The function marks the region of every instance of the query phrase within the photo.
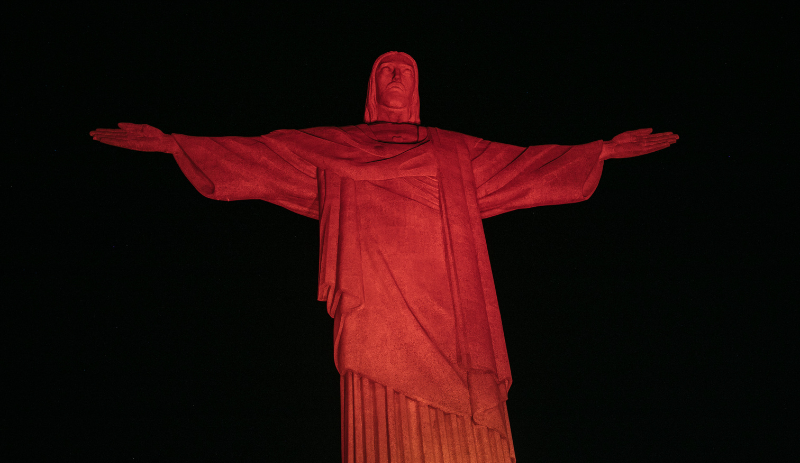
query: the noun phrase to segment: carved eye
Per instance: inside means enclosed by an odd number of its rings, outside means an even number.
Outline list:
[[[405,69],[403,72],[404,75],[411,75],[412,73],[413,72],[409,69]]]

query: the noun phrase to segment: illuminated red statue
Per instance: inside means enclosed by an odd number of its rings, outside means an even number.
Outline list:
[[[319,301],[326,301],[329,315],[334,318],[334,359],[341,376],[342,457],[344,462],[515,462],[506,404],[511,375],[481,219],[518,209],[588,200],[598,184],[604,159],[631,157],[663,149],[679,139],[673,133],[651,134],[651,128],[626,132],[607,142],[597,141],[583,145],[518,147],[420,125],[417,64],[407,53],[389,52],[376,59],[369,81],[364,125],[276,131],[259,137],[195,137],[177,134],[167,135],[148,125],[121,123],[118,129],[99,129],[90,133],[97,141],[129,149],[171,153],[195,188],[208,198],[223,200],[262,199],[320,221]]]

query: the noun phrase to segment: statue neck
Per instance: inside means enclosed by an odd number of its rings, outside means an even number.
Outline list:
[[[376,117],[377,121],[396,123],[408,123],[410,120],[410,108],[406,107],[397,109],[388,107],[379,103],[376,108],[377,112]]]

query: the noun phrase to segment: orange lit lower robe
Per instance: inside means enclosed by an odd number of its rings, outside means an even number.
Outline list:
[[[335,363],[341,375],[342,427],[342,456],[344,462],[515,462],[505,403],[511,376],[481,219],[516,209],[586,200],[596,188],[602,170],[601,141],[575,146],[544,145],[525,148],[487,141],[446,130],[421,127],[418,139],[380,141],[368,125],[363,125],[276,131],[260,137],[195,137],[173,135],[184,152],[175,156],[183,172],[203,195],[218,200],[262,199],[320,221],[319,300],[326,301],[329,314],[334,318]]]

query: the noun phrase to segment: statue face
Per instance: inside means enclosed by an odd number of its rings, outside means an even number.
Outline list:
[[[378,67],[375,79],[376,83],[377,99],[379,104],[394,109],[400,109],[408,107],[410,105],[415,82],[413,64],[406,58],[402,56],[391,56],[382,61]]]

